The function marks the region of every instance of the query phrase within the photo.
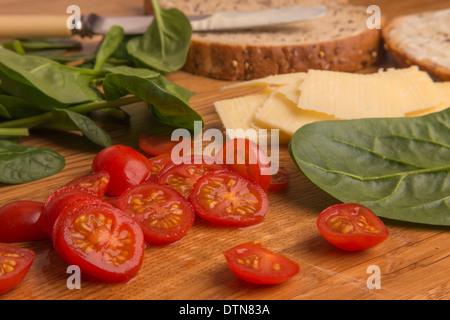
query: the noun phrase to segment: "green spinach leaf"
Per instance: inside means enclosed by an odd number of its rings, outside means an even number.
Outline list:
[[[319,187],[342,202],[357,202],[369,207],[379,216],[397,220],[436,225],[450,225],[450,108],[439,112],[420,117],[323,121],[302,126],[293,136],[288,147],[292,158],[304,174]]]
[[[96,57],[95,63],[93,69],[96,70],[100,70],[109,57],[111,57],[121,45],[125,37],[124,32],[122,27],[118,26],[112,26],[108,32],[105,35],[103,39],[97,52]]]
[[[57,129],[70,130],[75,130],[77,129],[82,132],[83,136],[95,144],[103,147],[107,147],[111,145],[111,138],[107,132],[103,129],[94,121],[88,117],[79,113],[75,112],[65,109],[53,109],[52,112],[54,116],[54,120],[50,122],[45,124],[45,128],[46,127]]]
[[[168,10],[161,8],[157,0],[152,0],[152,4],[154,11],[154,19],[144,35],[130,39],[127,44],[127,48],[128,54],[134,58],[135,62],[138,67],[146,67],[166,73],[178,70],[183,66],[186,60],[192,33],[192,28],[190,22],[187,18],[180,10],[173,8]]]
[[[89,87],[89,82],[94,79],[104,75],[104,71],[96,71],[66,66],[46,58],[34,56],[20,55],[4,48],[0,47],[0,86],[3,91],[11,95],[25,99],[41,109],[48,110],[49,106],[58,107],[63,107],[68,105],[86,102],[95,100],[97,96],[95,92]]]
[[[31,146],[23,146],[7,140],[0,140],[0,183],[9,184],[20,184],[48,177],[57,173],[65,167],[65,161],[63,157],[54,151],[48,149]]]
[[[153,105],[153,110],[158,120],[163,123],[173,126],[185,128],[190,130],[194,130],[194,121],[203,121],[200,115],[190,107],[189,102],[194,93],[177,85],[166,79],[163,75],[148,69],[132,68],[124,66],[112,68],[107,69],[110,73],[106,75],[103,85],[104,90],[107,100],[117,99],[128,94],[133,94],[148,104]]]

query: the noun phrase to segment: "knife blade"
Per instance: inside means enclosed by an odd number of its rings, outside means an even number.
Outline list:
[[[84,36],[91,36],[97,34],[102,35],[109,31],[110,27],[114,25],[122,26],[125,34],[143,34],[154,20],[152,15],[114,17],[103,17],[96,14],[82,15],[75,29],[68,29],[68,17],[64,15],[45,16],[29,15],[24,16],[16,15],[0,15],[0,38],[36,38],[67,37],[77,34]],[[196,15],[188,16],[194,32],[219,31],[264,28],[285,25],[318,18],[325,16],[329,9],[323,6],[316,6],[314,7],[295,7],[244,12],[220,12],[209,15]]]
[[[328,9],[323,6],[318,6],[314,7],[296,7],[245,12],[220,12],[209,15],[200,15],[188,16],[194,32],[213,31],[221,31],[247,29],[280,26],[323,17],[327,13]],[[140,34],[144,33],[153,20],[153,16],[117,17],[101,17],[92,13],[85,21],[84,27],[84,32],[96,34],[104,34],[114,25],[118,25],[123,27],[125,34]],[[83,29],[83,24],[80,28]]]

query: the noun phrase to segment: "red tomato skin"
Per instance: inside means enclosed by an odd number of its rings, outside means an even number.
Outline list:
[[[130,188],[120,196],[117,203],[117,207],[135,220],[142,228],[146,242],[152,245],[166,245],[182,239],[186,234],[193,224],[195,219],[195,212],[190,202],[175,190],[170,187],[151,182],[135,186]],[[170,199],[162,206],[164,207],[168,206],[168,203],[177,203],[183,210],[183,224],[173,229],[161,230],[157,230],[148,226],[144,218],[148,216],[150,212],[134,213],[129,208],[130,199],[136,194],[143,194],[146,190],[161,191]]]
[[[280,166],[278,172],[273,176],[272,177],[268,190],[271,191],[277,191],[284,190],[288,185],[290,179],[290,175],[288,171],[285,167]]]
[[[247,242],[236,246],[223,252],[228,266],[235,275],[248,282],[260,285],[271,285],[284,282],[290,279],[300,272],[300,266],[294,261],[281,254],[273,252],[258,243]],[[240,258],[242,262],[247,255],[259,255],[259,268],[250,267],[245,267],[236,262],[236,258]],[[279,272],[274,271],[272,267],[274,265],[267,266],[267,262],[275,262],[279,264],[280,268]]]
[[[113,145],[100,151],[95,157],[92,164],[92,168],[93,172],[104,171],[108,172],[110,179],[110,184],[106,194],[110,196],[118,196],[128,188],[141,183],[150,175],[151,168],[147,158],[139,152],[129,147],[121,145]]]
[[[169,154],[165,153],[154,157],[149,159],[150,168],[150,174],[146,180],[144,181],[147,182],[157,182],[157,178],[159,173],[167,164],[172,163],[171,156],[171,154]]]
[[[254,225],[262,222],[268,210],[269,201],[266,193],[258,184],[237,172],[225,170],[226,171],[217,171],[203,176],[197,180],[192,190],[190,200],[198,216],[211,222],[211,223],[233,227],[244,227]],[[224,175],[228,177],[232,177],[237,180],[241,180],[240,185],[248,184],[260,197],[260,207],[257,213],[256,213],[250,217],[243,218],[228,214],[223,211],[218,212],[213,210],[206,210],[201,204],[201,194],[200,190],[202,186],[208,185],[208,180],[216,176],[220,176]]]
[[[215,157],[217,163],[225,164],[232,170],[240,173],[250,179],[259,184],[264,191],[267,192],[271,181],[270,166],[270,162],[264,150],[257,144],[247,139],[237,138],[226,141]],[[244,150],[238,149],[244,145]]]
[[[79,266],[81,271],[87,275],[101,282],[115,283],[128,281],[136,276],[142,265],[145,247],[144,237],[140,226],[130,217],[122,211],[110,205],[104,203],[88,205],[72,210],[65,210],[58,218],[55,224],[53,236],[54,247],[60,256],[67,264]],[[116,218],[113,225],[116,230],[122,227],[132,231],[134,240],[132,251],[133,256],[119,267],[109,265],[95,254],[91,256],[79,251],[72,236],[73,223],[80,215],[91,210],[98,211],[112,215]],[[99,251],[93,250],[96,254]]]
[[[381,220],[369,209],[357,203],[343,203],[341,204],[333,205],[322,211],[317,220],[316,224],[319,231],[324,238],[330,243],[336,247],[348,251],[357,251],[371,248],[383,242],[389,236],[389,232]],[[333,216],[339,215],[339,212],[348,212],[356,209],[367,214],[367,216],[375,225],[375,227],[380,231],[376,233],[363,232],[357,233],[344,233],[338,232],[328,227],[327,220]]]
[[[24,278],[27,274],[33,262],[35,257],[35,253],[31,250],[19,247],[15,245],[9,244],[4,244],[0,243],[0,265],[4,260],[8,259],[16,261],[17,264],[14,267],[14,271],[6,273],[0,276],[0,294],[4,293],[12,289],[21,283]],[[4,257],[5,252],[6,253],[20,254],[19,258]]]
[[[157,156],[163,154],[170,154],[175,145],[179,144],[179,141],[171,141],[171,135],[153,135],[151,136],[142,134],[139,139],[139,146],[142,150],[148,154],[153,156]]]
[[[38,220],[44,208],[44,203],[35,201],[23,200],[19,200],[7,204],[0,208],[0,242],[6,243],[23,242],[47,239],[50,237],[38,226]]]
[[[50,202],[46,205],[39,218],[38,223],[41,229],[51,238],[53,233],[53,227],[56,220],[65,207],[77,201],[88,199],[92,201],[99,200],[101,199],[96,196],[89,193],[80,191],[76,188],[71,191],[64,192],[53,197]]]

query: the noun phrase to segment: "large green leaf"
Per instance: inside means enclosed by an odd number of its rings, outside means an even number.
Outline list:
[[[342,202],[357,202],[371,208],[378,216],[405,221],[436,225],[450,225],[450,108],[439,112],[420,117],[322,121],[303,126],[295,133],[290,142],[289,150],[293,159],[304,174],[319,187]]]
[[[41,179],[55,174],[64,168],[65,164],[64,158],[56,152],[49,149],[33,147],[34,146],[25,146],[6,140],[0,140],[0,183],[11,184],[19,184]]]
[[[97,96],[95,92],[90,88],[89,84],[91,80],[104,75],[104,71],[96,71],[85,69],[71,67],[60,64],[50,59],[35,56],[21,55],[0,47],[0,88],[5,92],[11,95],[25,99],[41,109],[48,110],[50,106],[59,107],[96,100]]]
[[[154,11],[154,20],[142,37],[140,36],[130,39],[127,44],[127,50],[129,55],[133,57],[138,67],[148,67],[152,69],[167,73],[180,69],[185,63],[190,44],[192,29],[190,22],[184,14],[176,8],[166,9],[161,8],[157,0],[152,0],[152,4]]]
[[[153,110],[155,115],[160,122],[173,126],[194,130],[194,121],[203,121],[200,115],[190,107],[189,101],[194,93],[188,90],[183,88],[168,80],[163,75],[148,69],[134,68],[123,66],[106,69],[111,73],[106,75],[103,84],[105,95],[108,100],[112,100],[117,99],[128,94],[132,94],[149,104],[153,106]]]

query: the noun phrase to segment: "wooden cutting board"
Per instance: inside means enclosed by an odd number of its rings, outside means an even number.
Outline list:
[[[103,284],[82,279],[81,289],[68,289],[66,283],[68,278],[67,265],[54,250],[50,240],[18,244],[36,251],[36,258],[27,276],[18,287],[0,296],[1,299],[196,299],[210,300],[215,299],[280,299],[284,300],[315,299],[449,299],[450,281],[450,245],[449,228],[424,226],[385,220],[391,234],[385,242],[369,250],[351,253],[338,250],[326,242],[316,229],[316,218],[323,209],[339,202],[318,188],[302,175],[289,157],[286,146],[282,146],[280,163],[288,167],[292,179],[286,191],[269,193],[270,207],[264,223],[254,227],[241,229],[215,227],[198,218],[184,239],[171,245],[160,247],[147,247],[142,268],[137,277],[127,284]],[[24,185],[0,187],[0,205],[23,199],[44,201],[51,192],[74,178],[89,172],[92,160],[99,149],[88,143],[79,135],[65,132],[33,131],[31,136],[23,139],[23,144],[52,148],[64,156],[67,162],[65,169],[53,177]],[[299,263],[301,272],[287,283],[271,286],[257,286],[238,279],[227,267],[222,251],[246,241],[258,241],[271,250],[282,253]],[[208,79],[177,71],[167,78],[196,93],[190,103],[202,116],[208,128],[223,128],[213,106],[214,101],[246,94],[249,89],[219,92],[220,88],[229,82]],[[110,121],[105,129],[110,133],[115,144],[125,144],[138,149],[139,135],[152,132],[152,122],[145,106],[139,103],[125,107],[131,115],[131,126],[127,127]],[[71,1],[2,0],[1,13],[27,14],[36,13],[64,14]],[[124,15],[143,14],[143,5],[141,0],[103,0],[99,1],[77,0],[83,12],[95,12],[102,15]],[[379,4],[383,13],[390,17],[400,14],[448,7],[448,1],[422,1],[418,0],[398,1],[372,1],[354,0],[358,4]],[[381,289],[369,289],[367,282],[372,273],[367,271],[370,266],[379,266]],[[87,46],[96,45],[98,39],[85,40]]]

